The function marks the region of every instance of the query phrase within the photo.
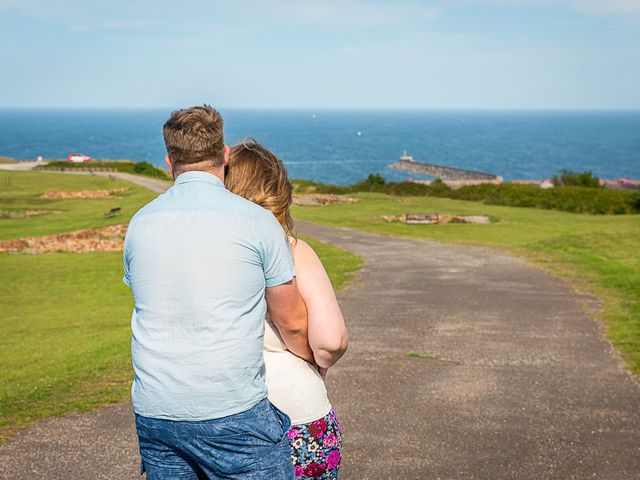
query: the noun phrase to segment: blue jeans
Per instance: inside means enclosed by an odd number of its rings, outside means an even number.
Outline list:
[[[265,399],[247,411],[218,419],[199,421],[174,421],[144,417],[136,414],[136,424],[143,470],[147,472],[147,480],[166,480],[239,479],[256,480],[260,479],[291,480],[294,476],[287,433],[290,426],[290,418]]]

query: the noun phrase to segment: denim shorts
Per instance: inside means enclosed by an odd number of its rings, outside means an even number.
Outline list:
[[[141,457],[141,472],[146,471],[148,480],[159,480],[178,479],[182,480],[223,479],[257,479],[292,480],[294,475],[287,432],[290,426],[290,418],[265,399],[245,412],[217,419],[201,421],[176,421],[144,417],[136,414],[136,426]]]

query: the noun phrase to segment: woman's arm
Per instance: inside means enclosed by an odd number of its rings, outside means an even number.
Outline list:
[[[320,260],[313,249],[305,242],[301,240],[296,240],[293,251],[297,275],[297,281],[300,294],[306,305],[308,314],[308,340],[318,366],[322,368],[328,368],[335,364],[346,351],[348,344],[348,336],[346,326],[332,286],[327,274]]]

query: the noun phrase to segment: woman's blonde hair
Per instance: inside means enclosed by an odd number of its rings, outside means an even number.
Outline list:
[[[290,213],[290,207],[292,203],[292,186],[288,179],[287,172],[283,162],[279,159],[268,149],[252,138],[246,138],[243,142],[231,148],[225,179],[225,185],[228,190],[249,200],[271,211],[282,226],[287,236],[295,237],[293,220]]]

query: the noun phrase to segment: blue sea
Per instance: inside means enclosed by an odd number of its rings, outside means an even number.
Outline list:
[[[273,149],[285,162],[292,178],[305,178],[329,183],[348,184],[364,178],[370,173],[378,173],[390,180],[404,180],[421,176],[388,168],[405,150],[417,160],[502,175],[507,179],[546,179],[562,169],[581,171],[588,170],[603,178],[640,177],[640,112],[600,112],[426,111],[223,110],[226,140],[230,145],[249,135]],[[162,125],[170,113],[169,109],[139,110],[8,110],[0,110],[0,155],[29,160],[41,155],[46,159],[65,158],[70,153],[82,153],[101,159],[129,159],[163,165],[165,152],[162,137]]]

